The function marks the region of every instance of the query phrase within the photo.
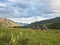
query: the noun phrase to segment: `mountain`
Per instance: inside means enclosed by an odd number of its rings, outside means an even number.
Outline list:
[[[30,24],[26,23],[18,23],[21,24],[23,26],[28,26]]]
[[[56,17],[56,18],[49,19],[36,22],[30,24],[31,27],[36,26],[42,27],[43,25],[47,25],[49,29],[50,28],[60,28],[60,17]]]
[[[0,16],[0,26],[8,27],[19,26],[21,25],[17,23],[8,19],[4,18],[1,18]]]

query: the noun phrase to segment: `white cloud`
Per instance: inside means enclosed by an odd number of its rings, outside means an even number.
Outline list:
[[[0,7],[1,6],[5,7],[7,5],[4,3],[0,3]]]
[[[10,2],[16,2],[18,0],[7,0]]]
[[[31,4],[32,2],[32,4],[40,0],[8,0],[9,2],[14,3],[21,2],[19,3]]]
[[[54,12],[58,12],[56,13],[60,12],[60,0],[52,0],[51,2],[51,6],[53,10],[52,11]]]
[[[23,22],[29,23],[29,22],[39,21],[39,20],[42,20],[46,18],[43,18],[43,17],[49,17],[50,16],[50,19],[52,17],[60,16],[60,0],[8,0],[8,2],[5,3],[0,3],[0,12],[2,12],[0,13],[0,17],[15,18],[15,17],[18,18],[18,19],[14,19],[19,22],[19,18]],[[27,17],[27,18],[20,18],[20,17]],[[51,14],[48,14],[49,12],[52,12]],[[34,15],[35,17],[33,17]],[[42,17],[40,17],[41,15]],[[28,20],[28,19],[30,19]],[[51,2],[50,2],[51,1]],[[53,12],[54,12],[54,13]],[[3,15],[3,16],[2,16]],[[43,15],[43,16],[42,15]],[[36,16],[37,16],[37,17]],[[26,21],[27,21],[27,22]]]
[[[19,15],[21,13],[17,10],[14,10],[14,15]]]
[[[52,0],[52,2],[51,2],[53,6],[59,6],[60,4],[60,0]]]
[[[38,17],[34,17],[22,18],[7,18],[16,22],[25,23],[29,23],[29,24],[36,21],[39,21],[49,19],[47,18],[43,18],[45,17],[36,16]]]

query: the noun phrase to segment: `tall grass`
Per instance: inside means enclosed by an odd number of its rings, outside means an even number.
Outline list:
[[[6,28],[0,27],[0,45],[60,45],[60,30],[55,30],[49,29],[51,30],[36,30],[28,28],[24,29],[26,28]]]

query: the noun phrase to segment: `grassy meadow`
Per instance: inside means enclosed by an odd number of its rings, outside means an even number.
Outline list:
[[[3,27],[5,28],[1,27],[0,28],[0,45],[60,45],[60,30],[59,29],[55,29],[54,31],[54,29],[44,30],[36,30],[28,28],[7,28]]]

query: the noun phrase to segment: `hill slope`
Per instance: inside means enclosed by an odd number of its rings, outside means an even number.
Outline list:
[[[0,16],[0,26],[8,27],[19,26],[20,26],[20,25],[8,19],[2,18]]]
[[[30,26],[41,26],[45,24],[46,25],[50,28],[60,28],[60,17],[56,17],[56,18],[49,19],[41,21],[35,22],[30,24]]]

